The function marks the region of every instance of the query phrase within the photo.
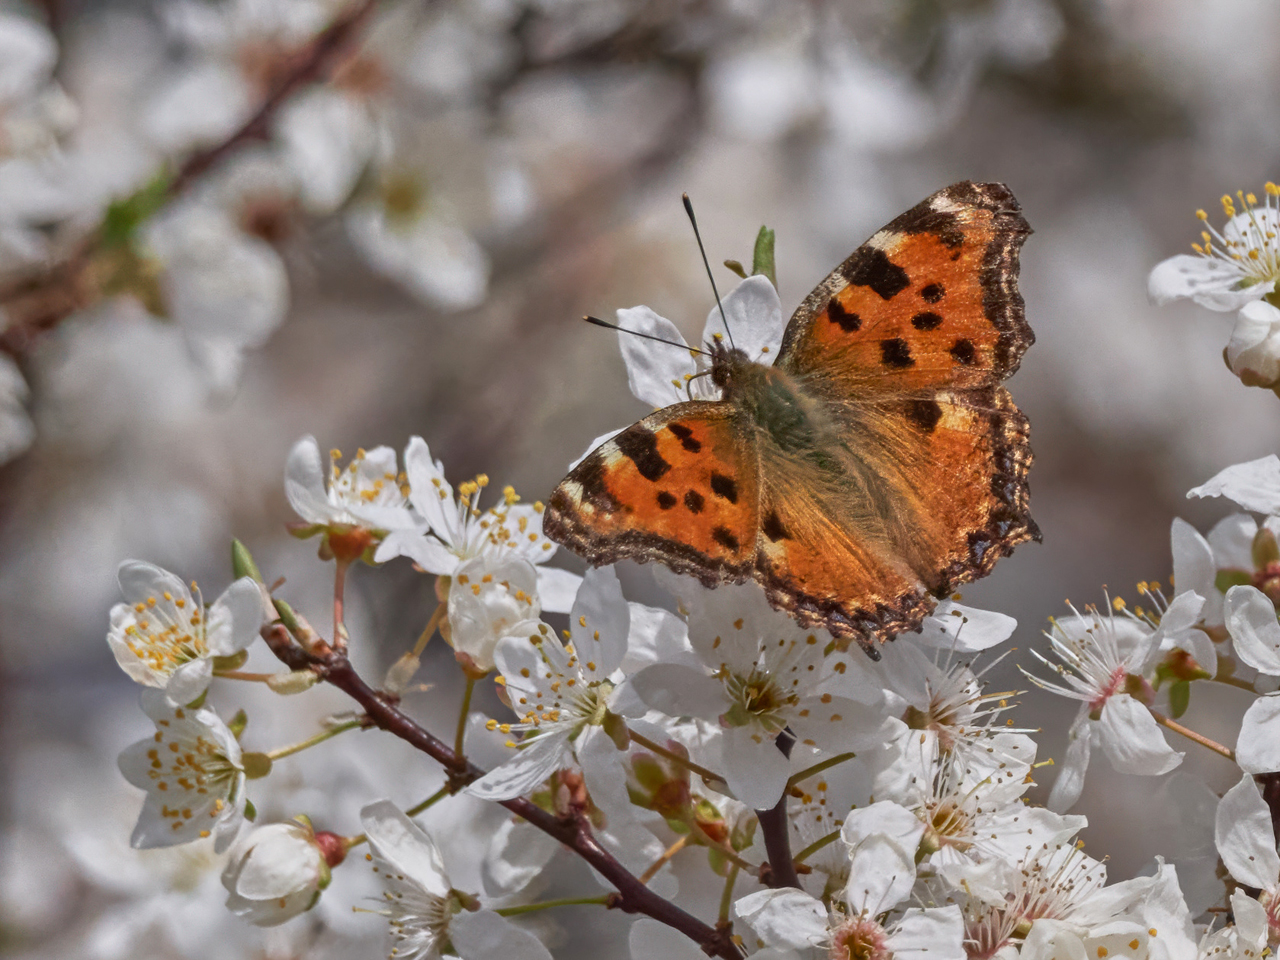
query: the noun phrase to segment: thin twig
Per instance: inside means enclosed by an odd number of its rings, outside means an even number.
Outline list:
[[[556,817],[524,797],[498,801],[504,807],[573,850],[618,890],[618,907],[625,912],[639,912],[678,930],[703,947],[707,954],[727,960],[741,960],[742,954],[726,933],[709,926],[653,892],[600,845],[584,816]],[[276,656],[291,669],[312,669],[324,680],[353,697],[374,725],[395,735],[443,765],[452,776],[456,789],[483,776],[485,772],[456,754],[448,745],[412,720],[365,683],[344,655],[334,652],[322,657],[313,656],[294,643],[282,624],[264,627],[262,636]]]
[[[1202,735],[1195,732],[1157,711],[1148,707],[1150,713],[1157,723],[1169,729],[1234,762],[1236,758],[1234,751]]]

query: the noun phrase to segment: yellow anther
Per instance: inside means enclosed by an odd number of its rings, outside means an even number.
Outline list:
[[[1207,220],[1208,218],[1207,212],[1203,209],[1196,209],[1196,216],[1201,220]]]
[[[482,473],[477,475],[476,480],[477,487],[484,488],[489,484],[489,477],[485,474]]]

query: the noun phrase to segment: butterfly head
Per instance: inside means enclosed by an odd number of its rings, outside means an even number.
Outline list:
[[[721,339],[713,339],[706,345],[712,359],[710,377],[713,384],[721,389],[723,398],[727,400],[743,392],[753,380],[758,379],[757,369],[762,366],[751,360],[743,350],[730,346]]]

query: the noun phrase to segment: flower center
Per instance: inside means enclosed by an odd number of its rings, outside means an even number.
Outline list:
[[[877,923],[867,918],[857,918],[845,922],[833,934],[829,955],[830,960],[888,960],[893,955],[887,946],[887,939],[884,929]]]
[[[152,670],[163,675],[170,674],[184,663],[207,655],[204,616],[197,603],[187,614],[188,600],[164,592],[162,604],[153,596],[134,605],[135,621],[124,628],[125,642],[129,649]]]
[[[798,695],[782,691],[772,675],[759,670],[754,670],[746,677],[730,674],[724,678],[728,694],[733,705],[722,718],[729,726],[761,725],[769,734],[775,734],[787,726],[787,720],[782,714],[798,702]]]
[[[1238,191],[1235,198],[1225,194],[1220,200],[1228,222],[1221,233],[1207,224],[1208,216],[1204,210],[1197,210],[1197,217],[1208,227],[1201,232],[1202,243],[1193,243],[1193,249],[1202,256],[1228,263],[1242,273],[1239,285],[1245,287],[1280,277],[1280,187],[1268,181],[1264,189],[1265,196],[1261,207],[1255,194]]]

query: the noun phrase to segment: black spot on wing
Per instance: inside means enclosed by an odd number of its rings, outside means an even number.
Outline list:
[[[897,368],[904,368],[914,365],[915,361],[910,352],[909,344],[903,338],[893,338],[881,340],[882,360],[886,366]]]
[[[917,426],[926,433],[932,433],[942,416],[941,406],[934,399],[917,399],[908,402],[907,409],[908,418]]]
[[[678,501],[676,497],[669,492],[664,490],[659,492],[656,499],[659,507],[664,510],[672,509]]]
[[[962,338],[957,340],[950,349],[950,353],[957,363],[967,366],[972,365],[976,362],[977,357],[975,348],[971,340]]]
[[[920,293],[921,297],[927,302],[933,304],[937,303],[942,300],[945,295],[945,289],[940,283],[931,283],[921,288]]]
[[[717,526],[712,529],[712,538],[718,543],[732,552],[737,552],[740,545],[736,537],[726,528],[722,526]]]
[[[913,327],[919,330],[926,331],[935,329],[941,325],[943,321],[943,317],[938,313],[931,311],[922,311],[913,316],[911,322]]]
[[[846,310],[837,298],[833,298],[829,303],[827,309],[828,318],[846,332],[853,333],[861,327],[861,319],[858,314]]]
[[[701,512],[705,504],[705,499],[702,494],[695,490],[690,490],[685,493],[683,500],[685,505],[692,513],[696,514]]]
[[[786,529],[776,511],[770,511],[764,519],[761,528],[764,533],[771,541],[776,542],[790,537]]]
[[[850,284],[868,287],[885,300],[889,300],[908,286],[910,282],[906,271],[901,267],[893,263],[883,251],[869,245],[863,245],[841,265],[841,272]]]
[[[932,233],[947,247],[954,250],[964,243],[964,235],[958,216],[950,211],[935,209],[933,205],[934,198],[929,198],[902,214],[889,224],[887,229],[906,234]],[[954,199],[958,199],[953,190],[949,190]]]
[[[688,427],[680,423],[671,423],[666,426],[680,441],[684,449],[690,452],[699,452],[702,446],[701,442],[693,437],[693,431]]]
[[[738,498],[738,491],[736,483],[732,478],[718,473],[712,472],[710,483],[712,490],[717,496],[736,505]]]
[[[620,451],[633,462],[641,476],[652,482],[658,480],[670,470],[670,464],[658,453],[656,435],[637,422],[617,436],[614,441]]]

